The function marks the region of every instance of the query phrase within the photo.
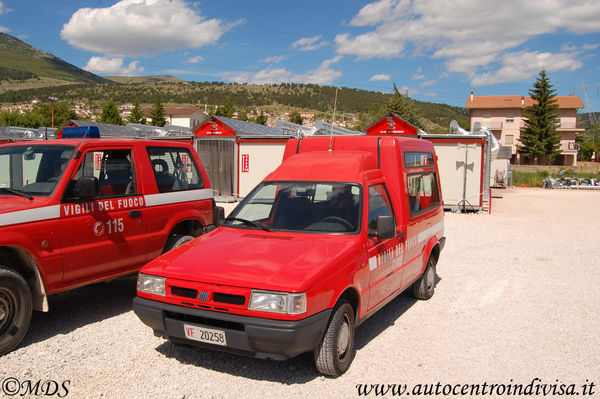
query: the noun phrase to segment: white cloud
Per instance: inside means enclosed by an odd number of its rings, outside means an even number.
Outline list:
[[[438,80],[427,80],[423,82],[422,82],[420,86],[423,87],[425,87],[433,85],[438,82],[436,81]]]
[[[303,74],[295,74],[285,68],[272,68],[270,67],[255,73],[232,73],[230,72],[223,74],[223,79],[238,83],[265,84],[290,83],[313,83],[323,85],[331,84],[337,80],[342,76],[342,72],[332,68],[331,64],[338,62],[342,56],[338,56],[324,61],[314,70],[309,71]]]
[[[106,54],[124,56],[151,54],[182,48],[197,48],[215,43],[232,25],[228,25],[219,19],[207,19],[200,15],[182,0],[122,0],[112,6],[105,8],[83,8],[78,10],[63,27],[60,36],[71,45],[80,49]]]
[[[5,7],[4,2],[0,2],[0,15],[3,15],[13,10],[6,8],[6,5]]]
[[[502,67],[497,71],[480,74],[473,77],[471,81],[474,87],[490,84],[501,83],[528,79],[542,70],[549,72],[553,72],[563,70],[573,71],[581,67],[582,63],[574,58],[568,53],[561,53],[557,54],[534,52],[523,51],[519,52],[506,54],[501,59]]]
[[[130,63],[126,66],[123,65],[124,60],[120,58],[94,57],[89,60],[87,64],[83,69],[96,74],[118,75],[125,76],[131,76],[138,73],[142,73],[145,69],[143,67],[139,67],[139,62],[135,61]]]
[[[563,31],[579,34],[600,32],[600,3],[586,0],[529,0],[525,2],[518,0],[507,0],[500,2],[493,0],[465,0],[441,2],[437,0],[379,0],[364,6],[351,21],[352,26],[375,26],[366,32],[355,35],[344,33],[337,35],[334,41],[339,55],[355,55],[358,59],[377,58],[396,58],[404,56],[408,53],[443,59],[449,72],[458,72],[464,74],[470,79],[475,79],[485,73],[495,75],[490,69],[502,67],[506,55],[517,50],[530,39]],[[565,68],[572,68],[577,62],[562,63]],[[573,62],[576,55],[572,54]]]
[[[204,61],[204,58],[200,56],[195,56],[183,61],[185,63],[192,64],[196,64]]]
[[[417,71],[412,77],[411,79],[414,80],[425,80],[426,78],[426,76],[422,73],[422,69],[420,66]]]
[[[369,80],[370,81],[389,81],[391,78],[390,74],[375,74],[377,75],[373,75]]]
[[[0,26],[0,32],[5,33],[10,31],[10,29],[2,26]]]
[[[283,55],[281,56],[272,56],[261,60],[261,62],[268,63],[273,63],[277,64],[289,57]]]
[[[301,51],[310,51],[315,50],[326,45],[328,43],[324,41],[319,42],[322,36],[315,36],[313,37],[306,37],[298,40],[292,43],[292,47]]]

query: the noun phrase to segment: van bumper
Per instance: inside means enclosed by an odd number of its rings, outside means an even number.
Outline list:
[[[317,314],[301,320],[291,321],[268,319],[236,315],[192,308],[164,303],[144,298],[136,297],[133,301],[133,310],[142,322],[152,328],[155,335],[177,342],[264,359],[285,360],[306,352],[313,351],[320,340],[327,326],[332,309],[327,309]],[[227,346],[205,343],[186,338],[184,330],[184,324],[222,331],[225,333]]]

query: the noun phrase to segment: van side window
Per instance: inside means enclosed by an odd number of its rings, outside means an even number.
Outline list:
[[[391,202],[384,184],[377,184],[369,187],[368,223],[368,230],[373,231],[377,229],[377,217],[381,215],[390,215],[394,216],[391,210]]]
[[[404,157],[406,168],[412,168],[433,166],[434,164],[433,154],[429,152],[405,152]]]
[[[409,174],[407,180],[410,212],[411,216],[415,216],[422,212],[438,205],[440,203],[436,175],[432,172],[423,173]]]
[[[158,188],[159,193],[196,189],[203,188],[203,182],[197,166],[193,157],[187,149],[174,147],[148,147],[147,149]]]

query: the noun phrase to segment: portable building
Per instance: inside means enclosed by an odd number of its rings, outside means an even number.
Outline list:
[[[281,162],[286,143],[292,136],[280,129],[220,116],[212,116],[194,131],[194,145],[204,165],[216,196],[226,200],[235,200],[248,194],[252,188],[277,167]]]

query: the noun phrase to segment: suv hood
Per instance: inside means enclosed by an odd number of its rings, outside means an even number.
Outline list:
[[[57,205],[54,200],[50,197],[35,197],[31,200],[19,196],[2,193],[0,193],[0,225],[11,224],[13,223],[7,223],[7,219],[11,213],[22,211],[33,217],[35,213],[40,218],[44,218],[46,207],[53,205]],[[16,220],[23,219],[23,221],[27,221],[27,215],[23,214],[21,218],[20,218],[15,215]],[[59,209],[58,206],[52,208],[53,214],[58,213]],[[53,216],[58,218],[58,215]]]
[[[307,290],[327,275],[331,275],[334,269],[346,265],[354,260],[366,250],[361,235],[336,235],[288,233],[220,227],[216,230],[187,243],[158,258],[142,268],[141,272],[149,274],[191,281],[242,287],[291,292],[301,292]]]

